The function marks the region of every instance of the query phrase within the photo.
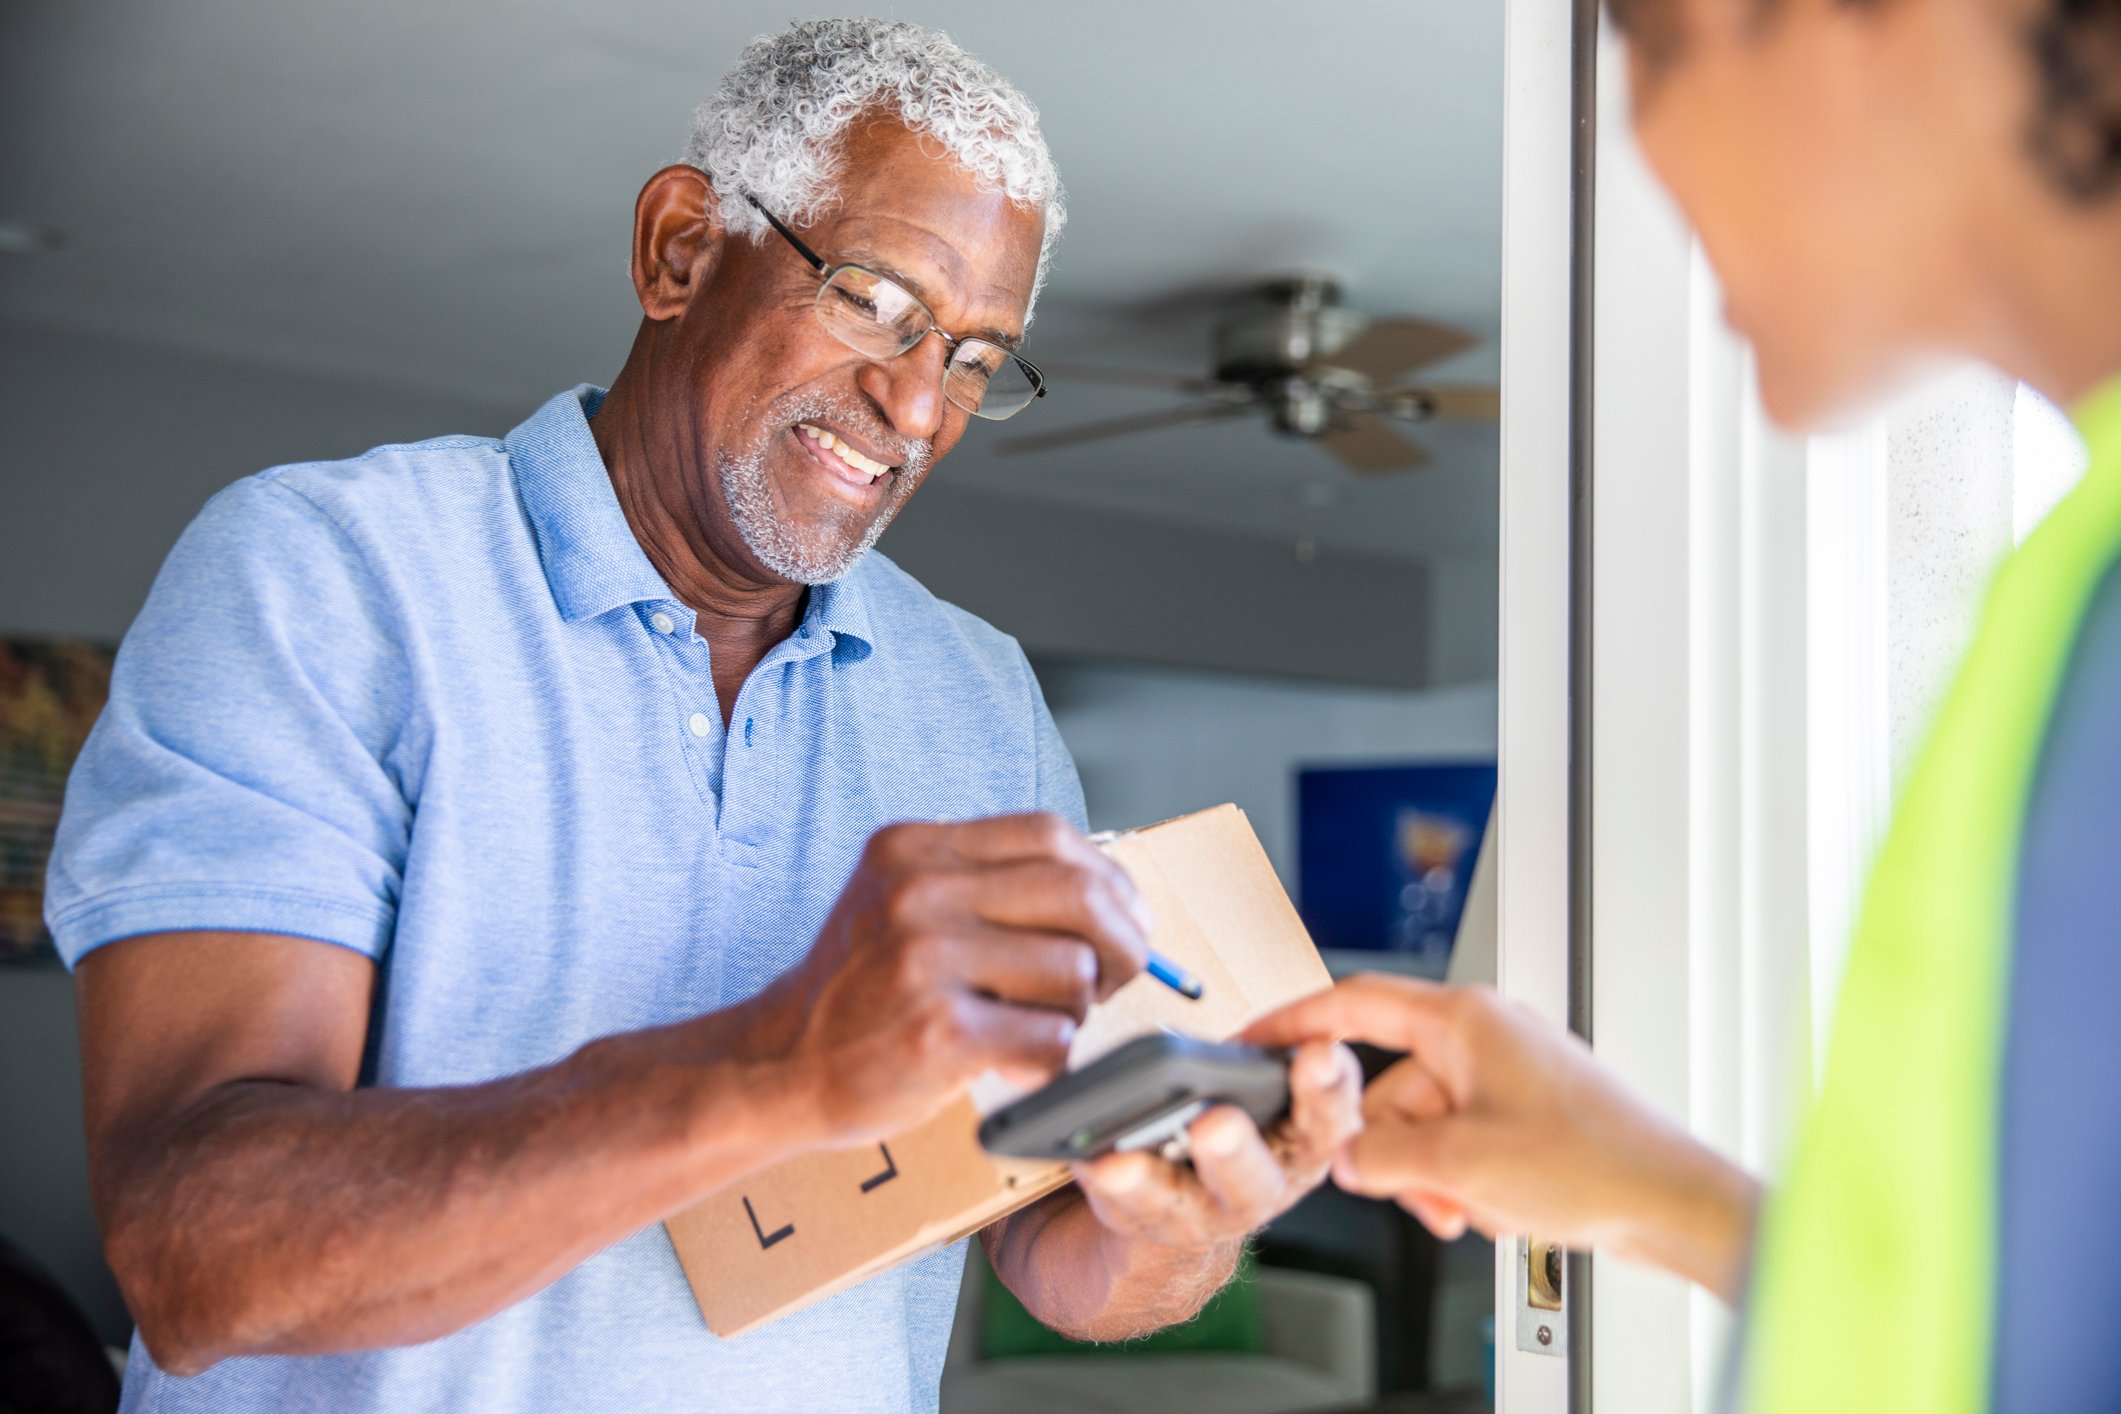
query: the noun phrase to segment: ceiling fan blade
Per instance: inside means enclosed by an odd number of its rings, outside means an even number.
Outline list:
[[[1198,377],[1162,372],[1152,372],[1073,363],[1044,363],[1043,367],[1057,385],[1074,383],[1156,389],[1196,395],[1214,395],[1238,386]]]
[[[1117,436],[1210,422],[1251,413],[1254,406],[1251,402],[1233,400],[1193,404],[1126,417],[1116,418],[1003,440],[996,444],[997,452],[1009,454],[1050,450]]]
[[[1359,414],[1347,426],[1316,438],[1316,444],[1350,470],[1365,476],[1376,476],[1415,470],[1429,463],[1430,455],[1424,448],[1406,438],[1383,418]]]
[[[1453,326],[1411,318],[1383,318],[1372,321],[1364,331],[1332,354],[1317,361],[1361,374],[1379,384],[1478,345],[1478,336]]]
[[[1498,422],[1500,413],[1500,393],[1497,387],[1476,385],[1440,385],[1422,383],[1375,395],[1377,403],[1393,415],[1416,421],[1439,419],[1482,422]],[[1403,401],[1414,406],[1406,409],[1395,406]]]

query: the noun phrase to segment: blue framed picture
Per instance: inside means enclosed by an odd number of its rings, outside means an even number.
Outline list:
[[[1302,768],[1297,775],[1299,912],[1319,947],[1405,955],[1415,970],[1441,976],[1462,915],[1471,874],[1496,793],[1497,771],[1493,762]]]

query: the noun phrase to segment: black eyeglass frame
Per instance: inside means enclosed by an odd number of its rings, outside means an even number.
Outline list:
[[[1017,364],[1034,387],[1033,399],[998,417],[965,408],[969,415],[992,421],[1007,420],[1029,407],[1031,401],[1046,396],[1046,384],[1042,372],[1026,358],[985,338],[974,336],[954,336],[943,330],[926,303],[898,282],[856,263],[831,265],[816,253],[756,197],[746,192],[745,199],[804,260],[818,277],[822,288],[843,270],[858,270],[874,279],[884,280],[902,290],[927,318],[928,329],[893,357],[909,352],[931,334],[942,340],[946,348],[944,381],[947,395],[948,373],[957,349],[970,342],[978,342],[998,349]]]

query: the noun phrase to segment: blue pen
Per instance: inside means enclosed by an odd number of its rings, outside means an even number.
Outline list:
[[[1146,971],[1158,981],[1190,1000],[1200,1000],[1204,994],[1204,987],[1199,980],[1160,954],[1152,950],[1148,954]]]

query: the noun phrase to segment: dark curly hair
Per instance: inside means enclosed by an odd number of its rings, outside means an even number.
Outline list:
[[[2121,0],[2049,0],[2046,9],[2031,28],[2030,41],[2041,78],[2040,110],[2029,135],[2033,156],[2061,189],[2079,201],[2090,202],[2110,195],[2121,180]]]
[[[2030,154],[2056,188],[2078,202],[2091,203],[2111,195],[2121,183],[2121,0],[2046,0],[2042,11],[2029,25],[2024,36],[2040,82],[2038,104],[2027,135]],[[1682,53],[1684,42],[1680,0],[1606,0],[1608,13],[1653,70],[1669,64]],[[1882,0],[1842,0],[1850,4],[1877,4]],[[1765,10],[1776,0],[1755,0]]]

